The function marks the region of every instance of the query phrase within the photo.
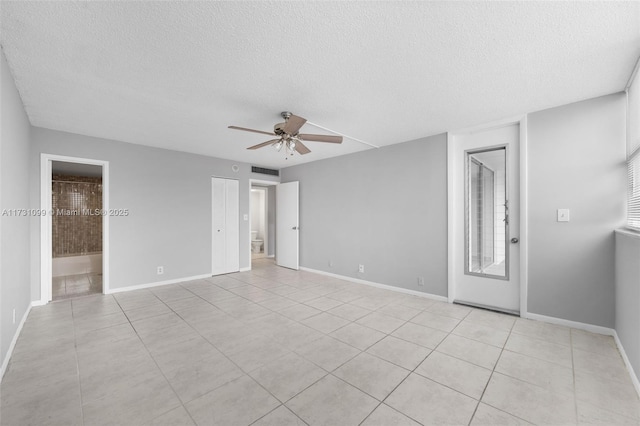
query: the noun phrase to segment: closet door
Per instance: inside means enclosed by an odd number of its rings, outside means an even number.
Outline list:
[[[220,178],[212,178],[212,275],[227,274],[225,273],[236,272],[239,270],[239,181]]]

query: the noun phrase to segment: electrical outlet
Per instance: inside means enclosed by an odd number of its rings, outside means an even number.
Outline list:
[[[418,285],[420,286],[424,286],[424,277],[418,277]]]
[[[15,308],[13,309],[12,318],[13,324],[15,324],[16,320],[16,312]]]
[[[157,273],[158,275],[162,275],[164,273],[164,269],[163,266],[158,266],[157,269]]]
[[[360,264],[358,270],[359,273],[363,273],[365,272],[364,267],[364,265]]]

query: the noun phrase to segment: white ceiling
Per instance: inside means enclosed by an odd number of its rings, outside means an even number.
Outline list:
[[[270,131],[285,109],[323,126],[381,146],[410,140],[623,90],[640,52],[640,2],[284,2],[55,2],[1,1],[1,42],[32,124],[36,126],[219,157],[271,167],[282,167],[370,148],[350,139],[339,145],[308,142],[313,153],[284,160],[284,155],[268,148],[250,152],[243,148],[268,140],[268,136],[227,129],[228,124]],[[327,133],[306,124],[303,133]]]

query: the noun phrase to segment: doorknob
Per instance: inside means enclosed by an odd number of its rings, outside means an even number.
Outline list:
[[[515,244],[519,242],[519,239],[516,237],[512,238],[511,238],[510,242],[513,244]]]
[[[291,228],[294,230],[299,230],[299,227],[295,226]]]

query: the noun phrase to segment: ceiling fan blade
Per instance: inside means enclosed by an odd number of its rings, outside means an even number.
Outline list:
[[[301,117],[295,115],[291,115],[287,120],[284,128],[284,132],[290,135],[296,135],[300,128],[305,124],[307,120]]]
[[[253,150],[266,146],[273,144],[279,141],[281,139],[273,139],[275,140],[270,140],[253,146],[246,148],[249,150]]]
[[[295,143],[295,149],[298,153],[302,155],[307,154],[311,152],[308,148],[308,147],[303,144],[300,140],[297,140]]]
[[[258,130],[257,130],[246,128],[235,126],[228,126],[228,128],[232,129],[245,131],[257,133],[264,134],[272,136],[275,136],[275,133]]]
[[[331,143],[342,143],[343,139],[343,136],[326,135],[304,134],[299,134],[298,137],[306,141],[326,142]]]

